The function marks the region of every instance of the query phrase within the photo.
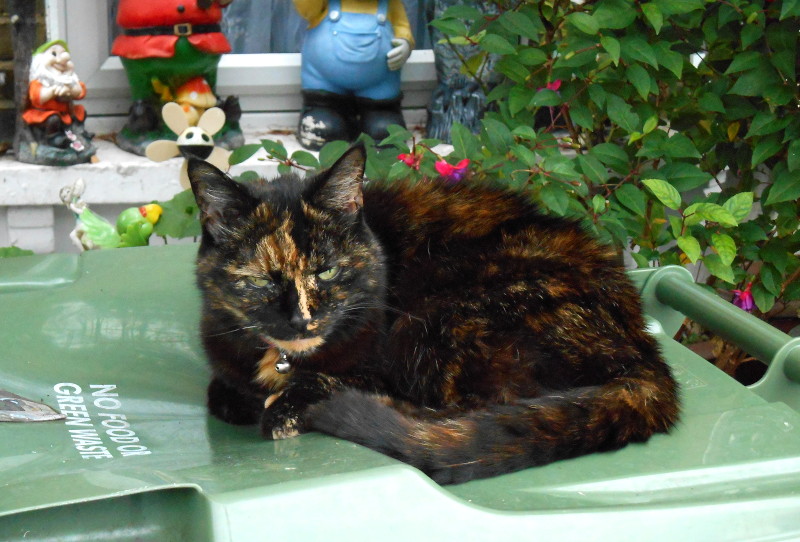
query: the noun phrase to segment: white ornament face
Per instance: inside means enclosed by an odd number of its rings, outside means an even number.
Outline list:
[[[214,143],[212,138],[204,129],[197,127],[189,127],[181,133],[176,142],[179,152],[186,158],[193,157],[201,159],[205,159],[209,157],[213,151],[214,147]]]
[[[214,142],[210,135],[199,127],[190,127],[181,133],[176,142],[180,146],[202,146],[200,145],[214,147]]]

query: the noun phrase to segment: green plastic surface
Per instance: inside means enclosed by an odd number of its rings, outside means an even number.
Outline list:
[[[616,452],[596,454],[486,480],[441,488],[411,467],[351,443],[314,433],[278,442],[261,440],[256,428],[228,426],[208,416],[204,404],[208,373],[196,333],[199,303],[192,272],[195,245],[97,251],[77,256],[59,255],[0,260],[0,383],[4,389],[66,412],[68,420],[34,423],[0,423],[0,541],[256,541],[297,540],[558,540],[790,540],[800,538],[800,415],[796,409],[800,386],[792,380],[797,350],[794,341],[758,327],[755,319],[724,301],[703,298],[677,268],[631,273],[642,289],[651,327],[682,385],[683,417],[675,431]],[[683,312],[725,329],[772,362],[767,380],[748,390],[668,337],[683,318]]]

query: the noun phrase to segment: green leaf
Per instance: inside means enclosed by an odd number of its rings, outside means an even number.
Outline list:
[[[626,78],[634,87],[639,95],[645,100],[646,100],[650,92],[651,82],[650,74],[639,64],[630,64],[626,71]]]
[[[519,56],[504,56],[495,65],[497,71],[510,79],[516,83],[521,84],[525,84],[530,74],[530,69],[520,61]],[[498,100],[503,97],[503,91],[508,92],[508,87],[505,85],[497,85],[487,96],[487,101],[491,101]]]
[[[607,110],[609,118],[616,124],[622,128],[628,133],[637,132],[640,122],[639,116],[635,113],[630,105],[617,95],[609,94],[606,98],[608,106]]]
[[[773,134],[762,139],[755,145],[751,159],[751,166],[754,167],[777,153],[783,148],[783,144],[779,135],[780,134]]]
[[[516,48],[504,38],[496,34],[489,34],[487,33],[480,42],[480,47],[489,53],[503,55],[508,55],[516,53]]]
[[[676,238],[681,236],[682,226],[683,226],[681,218],[677,216],[670,214],[668,218],[673,236]]]
[[[645,17],[655,31],[658,35],[663,25],[663,16],[658,6],[654,3],[647,3],[645,4],[641,4],[640,6]]]
[[[631,255],[639,268],[644,268],[649,267],[649,261],[643,254],[634,251]]]
[[[592,16],[600,29],[625,29],[631,26],[634,22],[638,15],[634,3],[629,0],[602,0],[604,1],[594,3]]]
[[[567,22],[571,24],[580,31],[589,35],[595,35],[598,33],[599,29],[598,23],[594,20],[592,16],[584,12],[574,12],[566,17]]]
[[[704,9],[705,5],[703,0],[654,0],[654,2],[659,8],[665,16],[685,14],[695,10]]]
[[[732,213],[720,205],[712,203],[700,203],[697,208],[697,212],[701,218],[709,221],[716,222],[723,226],[730,227],[734,227],[738,225],[738,223]]]
[[[522,64],[528,66],[535,66],[543,64],[547,61],[548,57],[544,51],[540,49],[532,47],[523,47],[518,53],[517,57]]]
[[[729,211],[736,221],[740,223],[748,217],[752,208],[754,197],[753,192],[742,192],[731,197],[723,204],[723,208]]]
[[[268,139],[261,139],[261,145],[267,152],[271,157],[281,160],[286,160],[288,157],[288,152],[282,142]]]
[[[671,50],[669,43],[661,41],[653,44],[653,47],[655,54],[658,59],[659,64],[674,74],[677,79],[681,80],[685,59],[684,55],[676,51]]]
[[[627,183],[620,186],[614,193],[618,201],[625,207],[631,211],[637,216],[644,217],[646,212],[646,197],[644,193],[634,185],[629,183]]]
[[[348,149],[350,145],[347,141],[333,141],[324,145],[319,152],[319,160],[321,168],[327,168],[333,165],[344,153]]]
[[[201,227],[197,216],[199,211],[193,194],[191,190],[184,190],[166,202],[158,202],[163,211],[159,220],[154,226],[153,232],[158,236],[177,238],[195,237],[201,235]]]
[[[531,168],[537,165],[541,160],[533,151],[526,147],[522,145],[514,145],[511,150],[512,153],[524,163],[527,167]]]
[[[790,171],[783,170],[773,179],[773,183],[769,190],[769,193],[764,204],[769,205],[787,201],[793,201],[800,198],[800,170]]]
[[[555,91],[549,89],[543,88],[536,93],[530,101],[530,106],[534,107],[553,106],[559,105],[563,102],[561,96]]]
[[[596,158],[590,155],[577,155],[577,161],[581,170],[593,184],[604,184],[608,179],[609,175],[605,166]]]
[[[665,156],[673,158],[701,158],[701,156],[694,144],[687,136],[679,133],[674,133],[662,146]]]
[[[538,42],[540,33],[545,29],[539,20],[533,21],[525,14],[521,12],[509,10],[504,13],[499,19],[500,24],[506,29],[511,32]]]
[[[734,73],[751,70],[758,67],[764,60],[764,56],[762,53],[755,51],[743,51],[743,52],[736,54],[728,67],[724,73],[727,75]]]
[[[654,68],[658,69],[658,58],[652,46],[640,37],[635,35],[626,37],[621,39],[622,52],[622,56],[627,62],[636,61],[643,62],[650,65]]]
[[[254,182],[260,180],[261,176],[257,172],[250,170],[245,171],[238,175],[235,175],[234,178],[237,182],[243,183]]]
[[[298,165],[315,169],[319,168],[319,161],[314,155],[307,151],[302,150],[298,150],[293,152],[290,158],[298,164]]]
[[[656,197],[660,202],[670,209],[677,210],[681,204],[681,197],[679,192],[669,183],[660,179],[645,179],[642,182]]]
[[[531,89],[520,85],[516,85],[509,90],[508,103],[509,111],[513,117],[515,116],[521,111],[525,109],[532,100],[535,92]]]
[[[744,96],[763,96],[770,87],[780,85],[781,81],[774,69],[768,62],[761,62],[756,68],[745,72],[737,78],[734,84],[727,93]]]
[[[800,139],[794,139],[789,145],[787,153],[787,166],[789,171],[792,172],[797,171],[800,167]]]
[[[588,106],[581,102],[575,102],[570,104],[569,115],[573,123],[585,129],[590,130],[594,128],[594,118],[591,111]]]
[[[773,307],[777,297],[768,292],[764,286],[760,283],[756,283],[752,288],[751,292],[753,296],[753,299],[757,307],[762,313],[766,313]]]
[[[717,94],[709,92],[703,94],[698,101],[698,105],[703,109],[707,111],[719,112],[724,114],[726,111],[724,105],[722,101]]]
[[[780,17],[781,21],[789,17],[795,17],[800,16],[800,0],[784,0],[782,5]]]
[[[469,20],[477,20],[483,18],[483,13],[476,8],[468,5],[452,5],[446,9],[440,18],[442,19],[451,18],[457,18]]]
[[[789,116],[779,119],[769,110],[765,110],[757,113],[750,122],[750,126],[745,138],[768,135],[783,129],[788,125],[791,119]]]
[[[463,22],[453,18],[439,18],[430,22],[430,25],[437,29],[447,36],[467,36],[467,28]]]
[[[569,196],[563,188],[560,183],[555,183],[551,182],[543,187],[540,194],[540,198],[545,206],[559,216],[565,215],[569,206]]]
[[[735,276],[730,265],[727,265],[722,262],[718,254],[708,254],[703,257],[704,263],[712,275],[728,283],[733,284],[735,281]]]
[[[458,122],[454,122],[451,127],[451,139],[454,149],[454,153],[458,156],[464,158],[473,158],[480,153],[480,144],[477,137],[464,126]]]
[[[731,265],[736,256],[737,250],[736,245],[732,237],[726,234],[720,234],[714,233],[712,236],[712,245],[719,255],[722,263],[727,265]]]
[[[497,155],[503,155],[514,141],[513,136],[506,124],[492,118],[485,118],[480,121],[483,128],[481,134],[482,139],[489,149]]]
[[[677,243],[679,247],[694,264],[702,255],[702,250],[699,243],[696,238],[690,235],[677,237]]]
[[[768,292],[776,296],[780,296],[782,285],[782,275],[774,266],[768,263],[764,263],[760,269],[759,276],[763,285]]]
[[[592,197],[592,207],[595,214],[600,214],[606,211],[606,200],[601,195],[597,194]]]
[[[786,245],[780,240],[774,238],[759,249],[759,254],[764,261],[773,264],[777,270],[781,273],[785,272],[790,260],[790,253],[787,249]]]
[[[263,147],[261,144],[247,144],[235,149],[229,157],[229,164],[234,165],[239,164],[247,160]]]
[[[629,158],[625,151],[618,145],[611,143],[601,143],[593,147],[588,153],[597,158],[604,164],[619,172],[627,172],[630,166]]]
[[[603,36],[600,40],[601,44],[616,65],[619,64],[621,48],[620,43],[617,39],[610,36]]]

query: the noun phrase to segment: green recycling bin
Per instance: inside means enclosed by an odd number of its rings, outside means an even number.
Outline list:
[[[207,415],[205,393],[209,375],[197,335],[199,300],[193,278],[194,245],[123,249],[0,260],[0,391],[0,499],[0,541],[233,541],[378,540],[382,541],[587,540],[797,540],[800,530],[800,340],[792,339],[692,284],[690,274],[679,267],[631,272],[642,291],[650,326],[682,385],[683,416],[674,432],[613,452],[595,454],[493,478],[442,488],[411,467],[357,445],[313,432],[285,441],[263,441],[255,427],[231,427]],[[766,378],[749,388],[741,385],[671,339],[686,314],[732,339],[769,364]],[[44,404],[63,417],[48,421]]]

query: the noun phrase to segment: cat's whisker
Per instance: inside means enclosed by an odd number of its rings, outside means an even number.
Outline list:
[[[244,326],[217,333],[203,333],[202,335],[206,337],[217,337],[226,335],[250,329],[255,329],[259,326],[251,325],[253,326]]]

